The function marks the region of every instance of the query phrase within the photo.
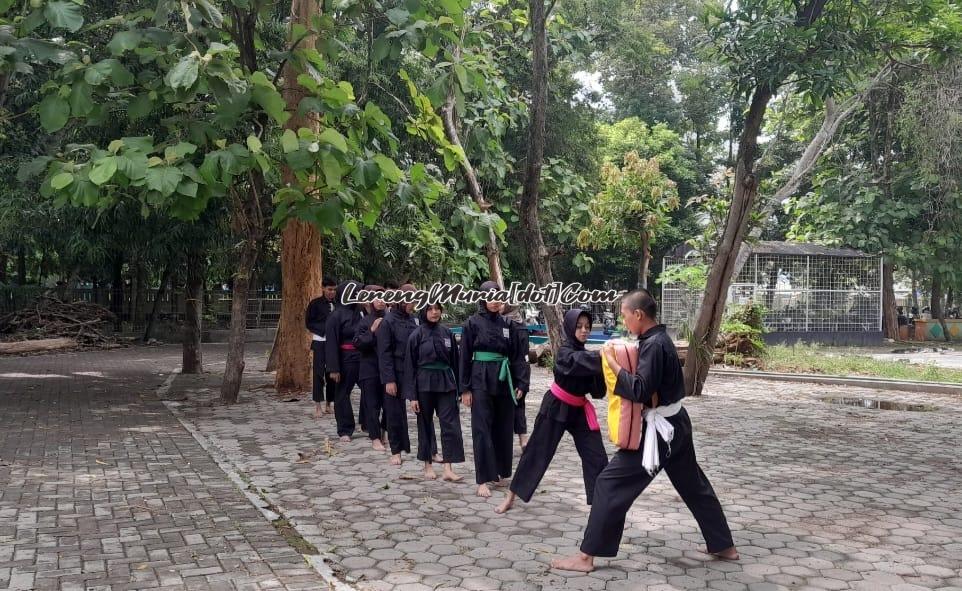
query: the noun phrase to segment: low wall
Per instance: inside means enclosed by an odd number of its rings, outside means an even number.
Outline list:
[[[920,341],[945,341],[945,331],[938,320],[928,320],[916,319],[914,339]],[[950,340],[962,340],[962,319],[944,319]]]

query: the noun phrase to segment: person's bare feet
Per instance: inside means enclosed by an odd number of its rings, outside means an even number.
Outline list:
[[[495,509],[495,513],[499,514],[503,514],[510,510],[513,506],[514,501],[516,497],[514,493],[509,492],[505,500]]]
[[[525,450],[527,443],[528,439],[528,435],[526,434],[519,434],[518,437],[519,441],[519,445],[522,452]]]
[[[400,466],[402,463],[402,459],[400,454],[395,454],[391,456],[390,460],[390,464],[393,465]]]
[[[425,463],[424,470],[424,477],[429,480],[437,480],[437,474],[434,469],[432,463]]]
[[[736,548],[733,545],[732,547],[722,550],[718,552],[708,552],[706,548],[703,548],[702,551],[707,554],[710,554],[724,560],[739,560],[740,558]]]
[[[323,410],[323,414],[327,415],[332,413],[332,407],[330,403],[326,403]]]
[[[373,449],[377,451],[385,451],[385,447],[381,439],[372,439],[371,441]]]
[[[444,467],[442,476],[442,480],[453,482],[458,482],[463,480],[463,476],[456,474],[453,469],[450,463],[444,465]]]
[[[559,570],[571,571],[588,573],[594,570],[594,557],[580,552],[574,555],[552,561],[551,568]]]
[[[443,459],[441,455],[436,453],[432,456],[432,461],[436,463],[443,463]]]
[[[351,437],[349,435],[345,435],[340,437],[340,441],[346,443],[351,441]]]
[[[314,419],[318,419],[321,417],[322,413],[322,408],[320,403],[315,403],[314,408],[313,417]]]
[[[479,484],[476,495],[479,497],[486,498],[490,498],[492,495],[490,488],[485,484]]]

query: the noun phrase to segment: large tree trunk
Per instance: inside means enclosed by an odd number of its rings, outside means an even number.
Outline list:
[[[912,306],[918,311],[919,309],[918,288],[918,284],[917,271],[913,270],[911,272]]]
[[[637,287],[643,289],[648,289],[648,279],[651,256],[650,251],[650,237],[647,231],[642,231],[642,244],[638,274]]]
[[[711,267],[703,300],[692,334],[684,370],[685,384],[688,395],[700,395],[713,357],[714,346],[727,301],[728,291],[741,247],[746,233],[752,207],[758,188],[758,182],[753,169],[756,157],[757,142],[768,104],[774,92],[774,87],[759,87],[754,93],[739,141],[736,159],[733,197],[725,227],[716,249],[716,254]]]
[[[883,259],[882,294],[882,309],[883,315],[882,319],[883,331],[886,338],[897,340],[899,339],[898,317],[894,289],[894,266],[890,258],[886,257]]]
[[[153,328],[160,310],[161,301],[166,293],[172,270],[171,265],[169,262],[165,267],[161,277],[160,284],[154,298],[151,312],[149,316],[146,320],[143,342],[149,342]]]
[[[286,222],[281,235],[282,251],[281,257],[282,277],[282,310],[271,357],[276,360],[276,374],[275,387],[278,392],[306,391],[311,388],[310,334],[305,327],[305,313],[309,302],[321,293],[322,273],[321,237],[316,227],[300,220],[291,219]],[[318,121],[297,115],[297,108],[306,92],[296,80],[301,71],[294,60],[287,60],[283,70],[284,83],[282,91],[288,110],[292,115],[284,127],[294,130],[304,127],[318,128]],[[308,30],[313,30],[312,18],[320,16],[320,3],[315,0],[293,0],[288,41],[292,46],[299,41],[293,37],[294,25],[302,25]],[[297,183],[293,171],[285,166],[282,172],[282,182],[288,186]],[[311,34],[300,38],[301,46],[314,47],[318,36]]]
[[[530,122],[526,167],[521,202],[521,218],[526,238],[525,244],[528,257],[538,285],[545,286],[554,282],[550,256],[543,240],[539,216],[539,200],[541,172],[543,166],[547,99],[547,59],[546,14],[544,0],[529,0],[529,19],[532,29],[532,76],[531,99],[529,112]],[[542,305],[542,311],[546,320],[552,353],[556,355],[562,339],[560,306],[554,305]]]
[[[196,250],[190,250],[186,258],[186,273],[184,291],[185,317],[182,347],[182,373],[194,374],[203,372],[203,362],[201,345],[204,292],[205,263],[203,253]]]
[[[931,289],[931,301],[930,306],[932,318],[938,320],[943,330],[943,336],[947,342],[951,340],[944,317],[943,297],[944,298],[942,277],[938,271],[933,271],[933,275]]]
[[[459,134],[455,111],[456,102],[452,85],[448,93],[445,104],[442,109],[443,122],[447,138],[450,143],[460,148],[465,155],[463,160],[460,164],[469,194],[476,203],[481,211],[488,212],[492,204],[486,200],[474,169],[463,148]],[[489,279],[505,288],[501,263],[500,250],[496,234],[493,228],[489,226],[488,233],[488,241],[485,248],[489,271]],[[460,46],[454,49],[455,59],[460,55]],[[456,83],[452,80],[451,84]]]

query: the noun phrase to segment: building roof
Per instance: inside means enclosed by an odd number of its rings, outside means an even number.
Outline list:
[[[875,256],[849,247],[832,247],[811,243],[780,241],[760,241],[751,244],[743,243],[742,248],[742,254],[781,255],[870,258]],[[670,256],[683,257],[694,251],[689,245],[682,244],[672,251]],[[744,249],[749,249],[746,254]]]

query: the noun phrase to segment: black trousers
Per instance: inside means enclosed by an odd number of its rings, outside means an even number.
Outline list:
[[[514,434],[517,435],[528,433],[525,407],[526,395],[524,397],[518,400],[518,404],[515,408],[514,417]]]
[[[353,407],[351,399],[351,392],[358,383],[359,367],[359,361],[344,360],[341,365],[340,380],[337,384],[336,394],[334,404],[335,418],[338,436],[351,436],[355,429],[355,423]]]
[[[329,403],[333,402],[335,398],[337,384],[326,374],[326,366],[324,342],[312,340],[311,348],[312,352],[313,385],[312,390],[312,401],[319,402],[325,401]]]
[[[582,552],[593,556],[612,557],[617,555],[625,525],[626,515],[633,503],[653,479],[642,466],[642,451],[619,450],[596,480],[594,499],[581,548]],[[732,536],[721,506],[709,481],[697,463],[693,444],[691,423],[686,410],[682,409],[678,414],[668,419],[676,429],[670,447],[659,439],[660,466],[664,469],[674,487],[694,516],[701,530],[709,552],[717,552],[733,546]]]
[[[380,439],[382,434],[382,424],[384,420],[382,415],[385,393],[378,377],[360,379],[361,397],[361,408],[363,412],[359,412],[359,420],[363,424],[370,439]]]
[[[434,418],[436,414],[440,424],[440,439],[444,463],[461,463],[465,461],[463,439],[460,422],[458,395],[453,391],[448,392],[418,392],[418,401],[421,409],[417,415],[418,437],[418,448],[417,459],[426,462],[432,461],[437,449],[437,440],[434,425]]]
[[[608,463],[608,457],[602,439],[601,432],[590,430],[584,413],[579,411],[569,413],[568,421],[560,421],[545,414],[538,414],[531,435],[518,463],[515,475],[509,489],[526,502],[530,501],[554,456],[563,434],[567,432],[572,435],[578,453],[581,459],[583,476],[588,506],[593,503],[596,480]]]
[[[513,431],[515,416],[515,405],[507,389],[507,384],[500,383],[504,386],[497,389],[474,391],[471,409],[473,446],[476,478],[477,484],[483,484],[511,476],[513,456]]]
[[[385,393],[384,398],[384,411],[389,443],[392,454],[398,454],[404,452],[409,453],[411,451],[405,402],[404,398],[399,394],[396,396],[392,396]]]

